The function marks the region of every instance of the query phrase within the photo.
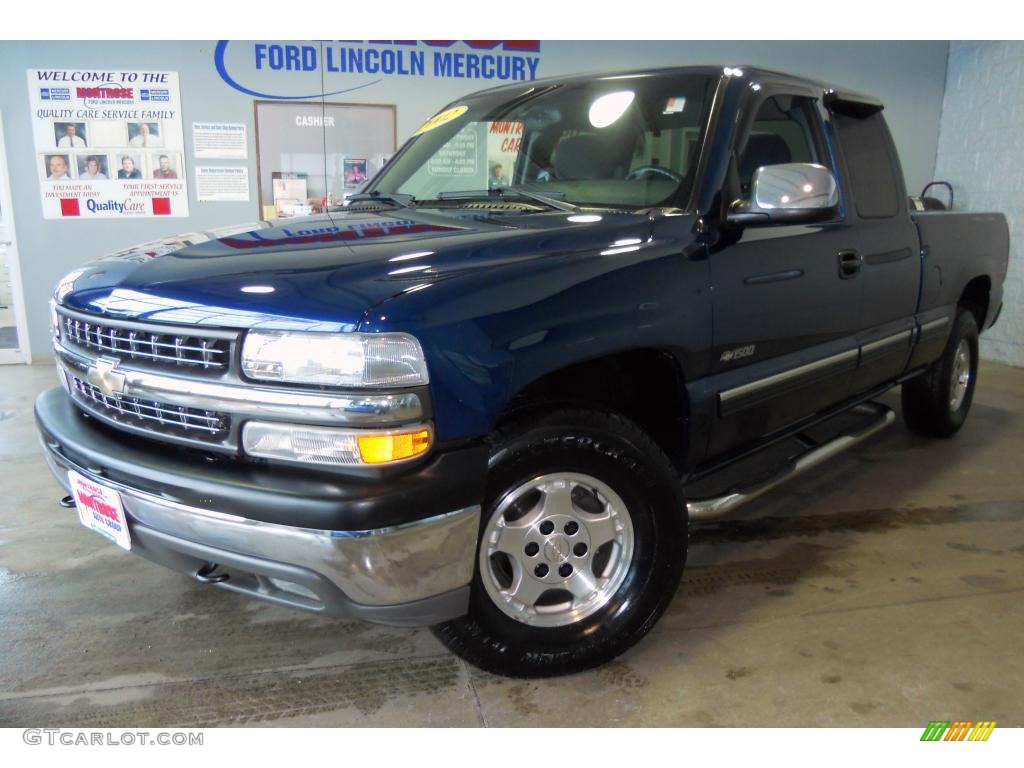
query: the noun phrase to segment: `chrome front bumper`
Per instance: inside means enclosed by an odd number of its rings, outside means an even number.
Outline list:
[[[197,508],[120,484],[75,463],[44,441],[47,463],[62,486],[70,491],[67,470],[74,470],[97,483],[116,489],[121,495],[132,538],[132,551],[156,562],[188,574],[201,581],[258,598],[324,614],[403,626],[428,625],[463,615],[467,608],[479,527],[480,507],[474,506],[398,526],[365,531],[325,531],[261,522],[209,509]]]

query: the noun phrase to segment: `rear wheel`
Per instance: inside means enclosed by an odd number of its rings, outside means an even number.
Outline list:
[[[646,634],[666,608],[677,590],[686,554],[686,511],[673,466],[657,445],[634,424],[617,414],[587,409],[563,408],[518,418],[498,431],[494,438],[469,615],[435,627],[435,633],[450,649],[474,665],[492,672],[517,677],[541,677],[568,673],[596,666],[620,654]]]
[[[925,373],[902,384],[902,410],[905,423],[913,431],[933,437],[950,437],[958,431],[965,421],[971,406],[977,377],[979,335],[976,320],[971,312],[960,307],[942,356],[931,365]]]

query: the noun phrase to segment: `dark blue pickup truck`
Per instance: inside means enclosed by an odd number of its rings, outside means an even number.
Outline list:
[[[225,589],[330,615],[398,625],[432,625],[446,646],[478,666],[517,677],[557,674],[596,665],[622,652],[650,630],[677,591],[685,560],[689,521],[717,516],[887,425],[894,413],[871,400],[901,384],[904,421],[915,431],[941,437],[955,434],[968,414],[976,381],[979,334],[998,319],[1008,258],[1008,228],[1002,214],[944,212],[932,199],[909,198],[879,101],[801,78],[745,67],[687,68],[537,81],[485,91],[455,102],[424,124],[359,195],[320,216],[169,239],[91,262],[59,283],[52,308],[53,342],[62,386],[40,396],[35,409],[48,461],[83,523],[135,553]],[[786,440],[801,447],[777,467],[703,496],[692,490]],[[812,436],[837,420],[847,425],[828,437]]]

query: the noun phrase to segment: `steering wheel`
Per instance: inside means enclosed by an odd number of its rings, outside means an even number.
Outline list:
[[[662,176],[674,182],[679,183],[683,182],[683,176],[663,166],[647,165],[638,167],[631,171],[626,177],[627,180],[635,180],[643,178],[648,175]]]

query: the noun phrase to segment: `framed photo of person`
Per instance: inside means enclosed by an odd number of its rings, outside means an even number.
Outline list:
[[[77,165],[78,179],[81,181],[99,181],[108,180],[110,177],[109,166],[109,157],[104,154],[78,154],[75,159]]]
[[[345,187],[356,187],[364,183],[367,179],[367,161],[364,159],[354,159],[348,158],[343,161],[343,174]]]
[[[161,132],[161,127],[159,122],[127,122],[128,143],[131,148],[159,148],[164,146],[164,139]]]
[[[140,155],[136,153],[120,153],[116,156],[117,162],[116,178],[119,180],[134,180],[143,178],[142,168],[141,167],[142,163]]]
[[[41,170],[42,178],[48,181],[69,181],[73,179],[72,172],[73,167],[70,154],[46,154],[41,156]]]
[[[172,153],[152,153],[149,158],[149,166],[151,170],[150,174],[153,179],[178,179],[180,173],[179,164],[179,155]]]
[[[88,147],[87,131],[85,122],[54,122],[54,134],[55,146],[60,149],[83,149]]]

